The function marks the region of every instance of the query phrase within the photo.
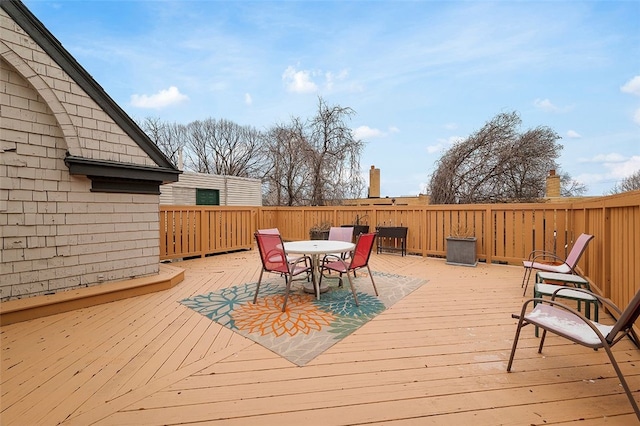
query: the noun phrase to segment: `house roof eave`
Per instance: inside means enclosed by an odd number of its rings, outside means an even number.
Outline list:
[[[179,176],[182,172],[173,168],[164,168],[145,166],[134,164],[84,158],[68,155],[64,161],[72,175],[78,175],[95,176],[107,178],[126,178],[147,181],[155,181],[165,183],[177,182]]]
[[[167,157],[135,122],[106,92],[85,69],[81,66],[44,25],[41,21],[37,19],[20,0],[1,0],[0,6],[68,75],[72,78],[129,137],[161,168],[178,170]]]

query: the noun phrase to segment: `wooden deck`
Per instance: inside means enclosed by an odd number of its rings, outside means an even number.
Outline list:
[[[582,425],[635,424],[637,420],[604,351],[592,351],[550,336],[543,355],[539,355],[533,329],[524,329],[512,373],[505,372],[516,324],[510,315],[519,311],[523,299],[520,286],[522,267],[480,264],[474,268],[445,265],[444,260],[391,254],[372,254],[371,269],[429,279],[428,283],[301,368],[178,303],[181,299],[231,285],[258,280],[259,269],[258,251],[252,250],[175,263],[185,269],[185,281],[168,290],[1,327],[1,425],[163,425],[167,424],[284,425],[409,424],[422,425],[540,425],[578,423]],[[613,348],[638,401],[640,398],[640,352],[627,339]]]

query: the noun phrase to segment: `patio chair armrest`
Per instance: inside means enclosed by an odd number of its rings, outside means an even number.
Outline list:
[[[539,249],[538,249],[530,252],[527,258],[527,260],[531,260],[530,261],[534,258],[539,256],[543,256],[544,254],[555,255],[554,253],[545,250]]]
[[[328,261],[338,261],[343,260],[342,258],[334,254],[327,254],[322,257],[321,265],[322,265]]]
[[[312,265],[311,261],[312,262],[310,257],[306,255],[304,255],[299,257],[292,260],[288,260],[288,264],[293,267],[303,262],[306,267],[310,267]]]
[[[589,319],[581,312],[567,305],[556,300],[553,300],[541,298],[532,298],[525,301],[521,313],[521,318],[524,318],[526,314],[526,310],[527,306],[531,303],[539,304],[540,303],[547,304],[566,311],[571,313],[591,328],[599,337],[602,342],[606,341],[605,336],[601,332],[594,324],[594,322]],[[593,297],[597,297],[595,293]]]
[[[561,292],[563,290],[568,290],[575,291],[589,295],[595,298],[601,305],[614,312],[620,315],[622,312],[618,306],[614,304],[612,300],[608,298],[601,296],[598,294],[586,289],[578,287],[563,287],[554,291],[551,297],[551,301],[555,299],[557,293]]]
[[[275,259],[278,261],[282,261],[287,262],[286,254],[281,250],[273,249],[266,253],[266,258],[272,260],[270,259]]]
[[[535,260],[538,259],[542,259],[549,258],[553,260],[559,261],[565,264],[566,264],[565,260],[554,254],[550,252],[543,252],[545,253],[538,254],[534,256],[531,260],[533,262],[537,261]]]
[[[328,254],[324,256],[320,265],[320,271],[329,270],[333,270],[345,272],[349,271],[349,264],[341,257],[335,254]],[[337,268],[334,266],[326,265],[331,263],[335,264],[338,263],[342,265],[342,268]]]
[[[588,290],[579,287],[564,285],[560,285],[551,295],[551,300],[555,300],[558,293],[562,293],[563,291],[567,291],[583,293],[590,296],[594,298],[601,304],[603,303],[602,301],[604,298]]]

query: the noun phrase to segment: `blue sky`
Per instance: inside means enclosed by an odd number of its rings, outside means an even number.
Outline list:
[[[415,195],[423,191],[440,155],[454,141],[468,136],[500,112],[518,111],[523,121],[521,131],[541,125],[550,127],[562,137],[561,169],[588,186],[588,195],[603,195],[622,179],[640,168],[640,1],[315,1],[65,1],[25,0],[30,9],[129,115],[135,118],[158,117],[165,121],[184,123],[212,117],[265,129],[277,123],[288,123],[292,116],[310,118],[316,110],[319,95],[330,105],[350,106],[356,112],[349,124],[366,145],[360,163],[366,181],[371,165],[381,169],[381,196]]]

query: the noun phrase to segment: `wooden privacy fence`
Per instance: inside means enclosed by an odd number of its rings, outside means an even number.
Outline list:
[[[445,257],[446,238],[456,227],[472,230],[477,239],[476,244],[478,257],[481,261],[522,265],[521,261],[534,249],[545,249],[565,258],[578,234],[587,233],[595,236],[578,266],[601,292],[624,306],[640,286],[640,190],[627,193],[581,201],[513,204],[397,206],[265,207],[160,206],[160,260],[191,257],[254,248],[253,234],[256,229],[278,227],[285,240],[309,239],[309,230],[312,226],[326,222],[334,226],[353,224],[367,224],[373,232],[376,226],[403,226],[408,228],[406,247],[410,255]]]
[[[160,205],[160,260],[192,257],[252,248],[255,228],[256,207],[221,207]]]

